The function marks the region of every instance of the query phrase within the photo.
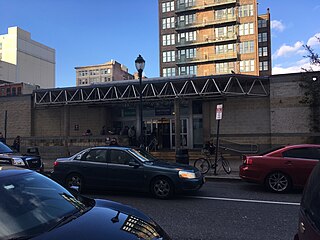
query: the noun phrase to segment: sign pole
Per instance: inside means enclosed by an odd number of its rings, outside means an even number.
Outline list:
[[[216,140],[215,157],[215,162],[214,175],[217,175],[217,168],[216,170],[218,157],[219,145],[219,133],[220,125],[220,121],[222,118],[222,114],[223,106],[222,104],[218,104],[216,107],[216,115],[217,125]]]
[[[7,139],[7,110],[5,110],[5,114],[4,125],[4,136],[6,142]]]

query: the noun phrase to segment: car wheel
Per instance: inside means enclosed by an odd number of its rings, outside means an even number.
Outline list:
[[[155,179],[154,179],[151,184],[151,191],[153,195],[157,198],[163,199],[167,199],[171,197],[173,195],[174,189],[173,185],[169,179],[165,177],[159,177]]]
[[[285,174],[281,172],[273,172],[275,173],[271,173],[266,179],[266,182],[265,182],[268,189],[274,192],[278,192],[279,193],[287,191],[291,188],[291,181],[289,177]]]
[[[83,182],[84,184],[83,179],[79,174],[70,174],[66,179],[66,187],[69,188],[76,188],[78,192],[83,192],[84,189]]]

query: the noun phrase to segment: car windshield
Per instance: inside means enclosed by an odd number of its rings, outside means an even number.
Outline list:
[[[6,145],[4,143],[0,142],[0,153],[11,153],[14,151]]]
[[[8,177],[8,176],[0,178],[0,194],[1,198],[0,205],[0,226],[0,239],[26,238],[38,235],[53,228],[63,219],[67,216],[77,213],[82,213],[86,208],[86,206],[75,198],[72,194],[58,184],[42,175],[33,172],[15,175]]]
[[[154,161],[157,159],[149,153],[145,152],[147,151],[133,149],[129,149],[129,152],[135,156],[136,157],[143,162],[149,162]]]

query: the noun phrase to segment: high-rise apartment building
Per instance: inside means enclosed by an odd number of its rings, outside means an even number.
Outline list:
[[[25,83],[37,85],[43,88],[51,88],[55,87],[55,50],[31,39],[31,34],[17,27],[10,27],[7,34],[0,35],[0,80],[16,83],[24,82]]]
[[[268,9],[266,14],[258,16],[257,0],[159,0],[159,14],[160,76],[165,77],[184,75],[195,75],[200,76],[235,73],[254,75],[271,75],[271,59],[270,14]]]
[[[76,86],[82,86],[86,85],[102,83],[107,82],[118,80],[127,80],[134,79],[134,76],[132,74],[128,73],[128,69],[126,66],[119,63],[113,60],[110,61],[103,64],[86,66],[79,67],[75,67],[76,71]]]

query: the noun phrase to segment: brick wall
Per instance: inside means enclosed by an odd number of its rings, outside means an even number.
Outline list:
[[[25,95],[21,96],[0,97],[0,130],[4,135],[5,127],[5,111],[7,111],[7,138],[13,138],[19,135],[23,137],[27,137],[31,136],[31,109],[32,101],[31,95]]]

